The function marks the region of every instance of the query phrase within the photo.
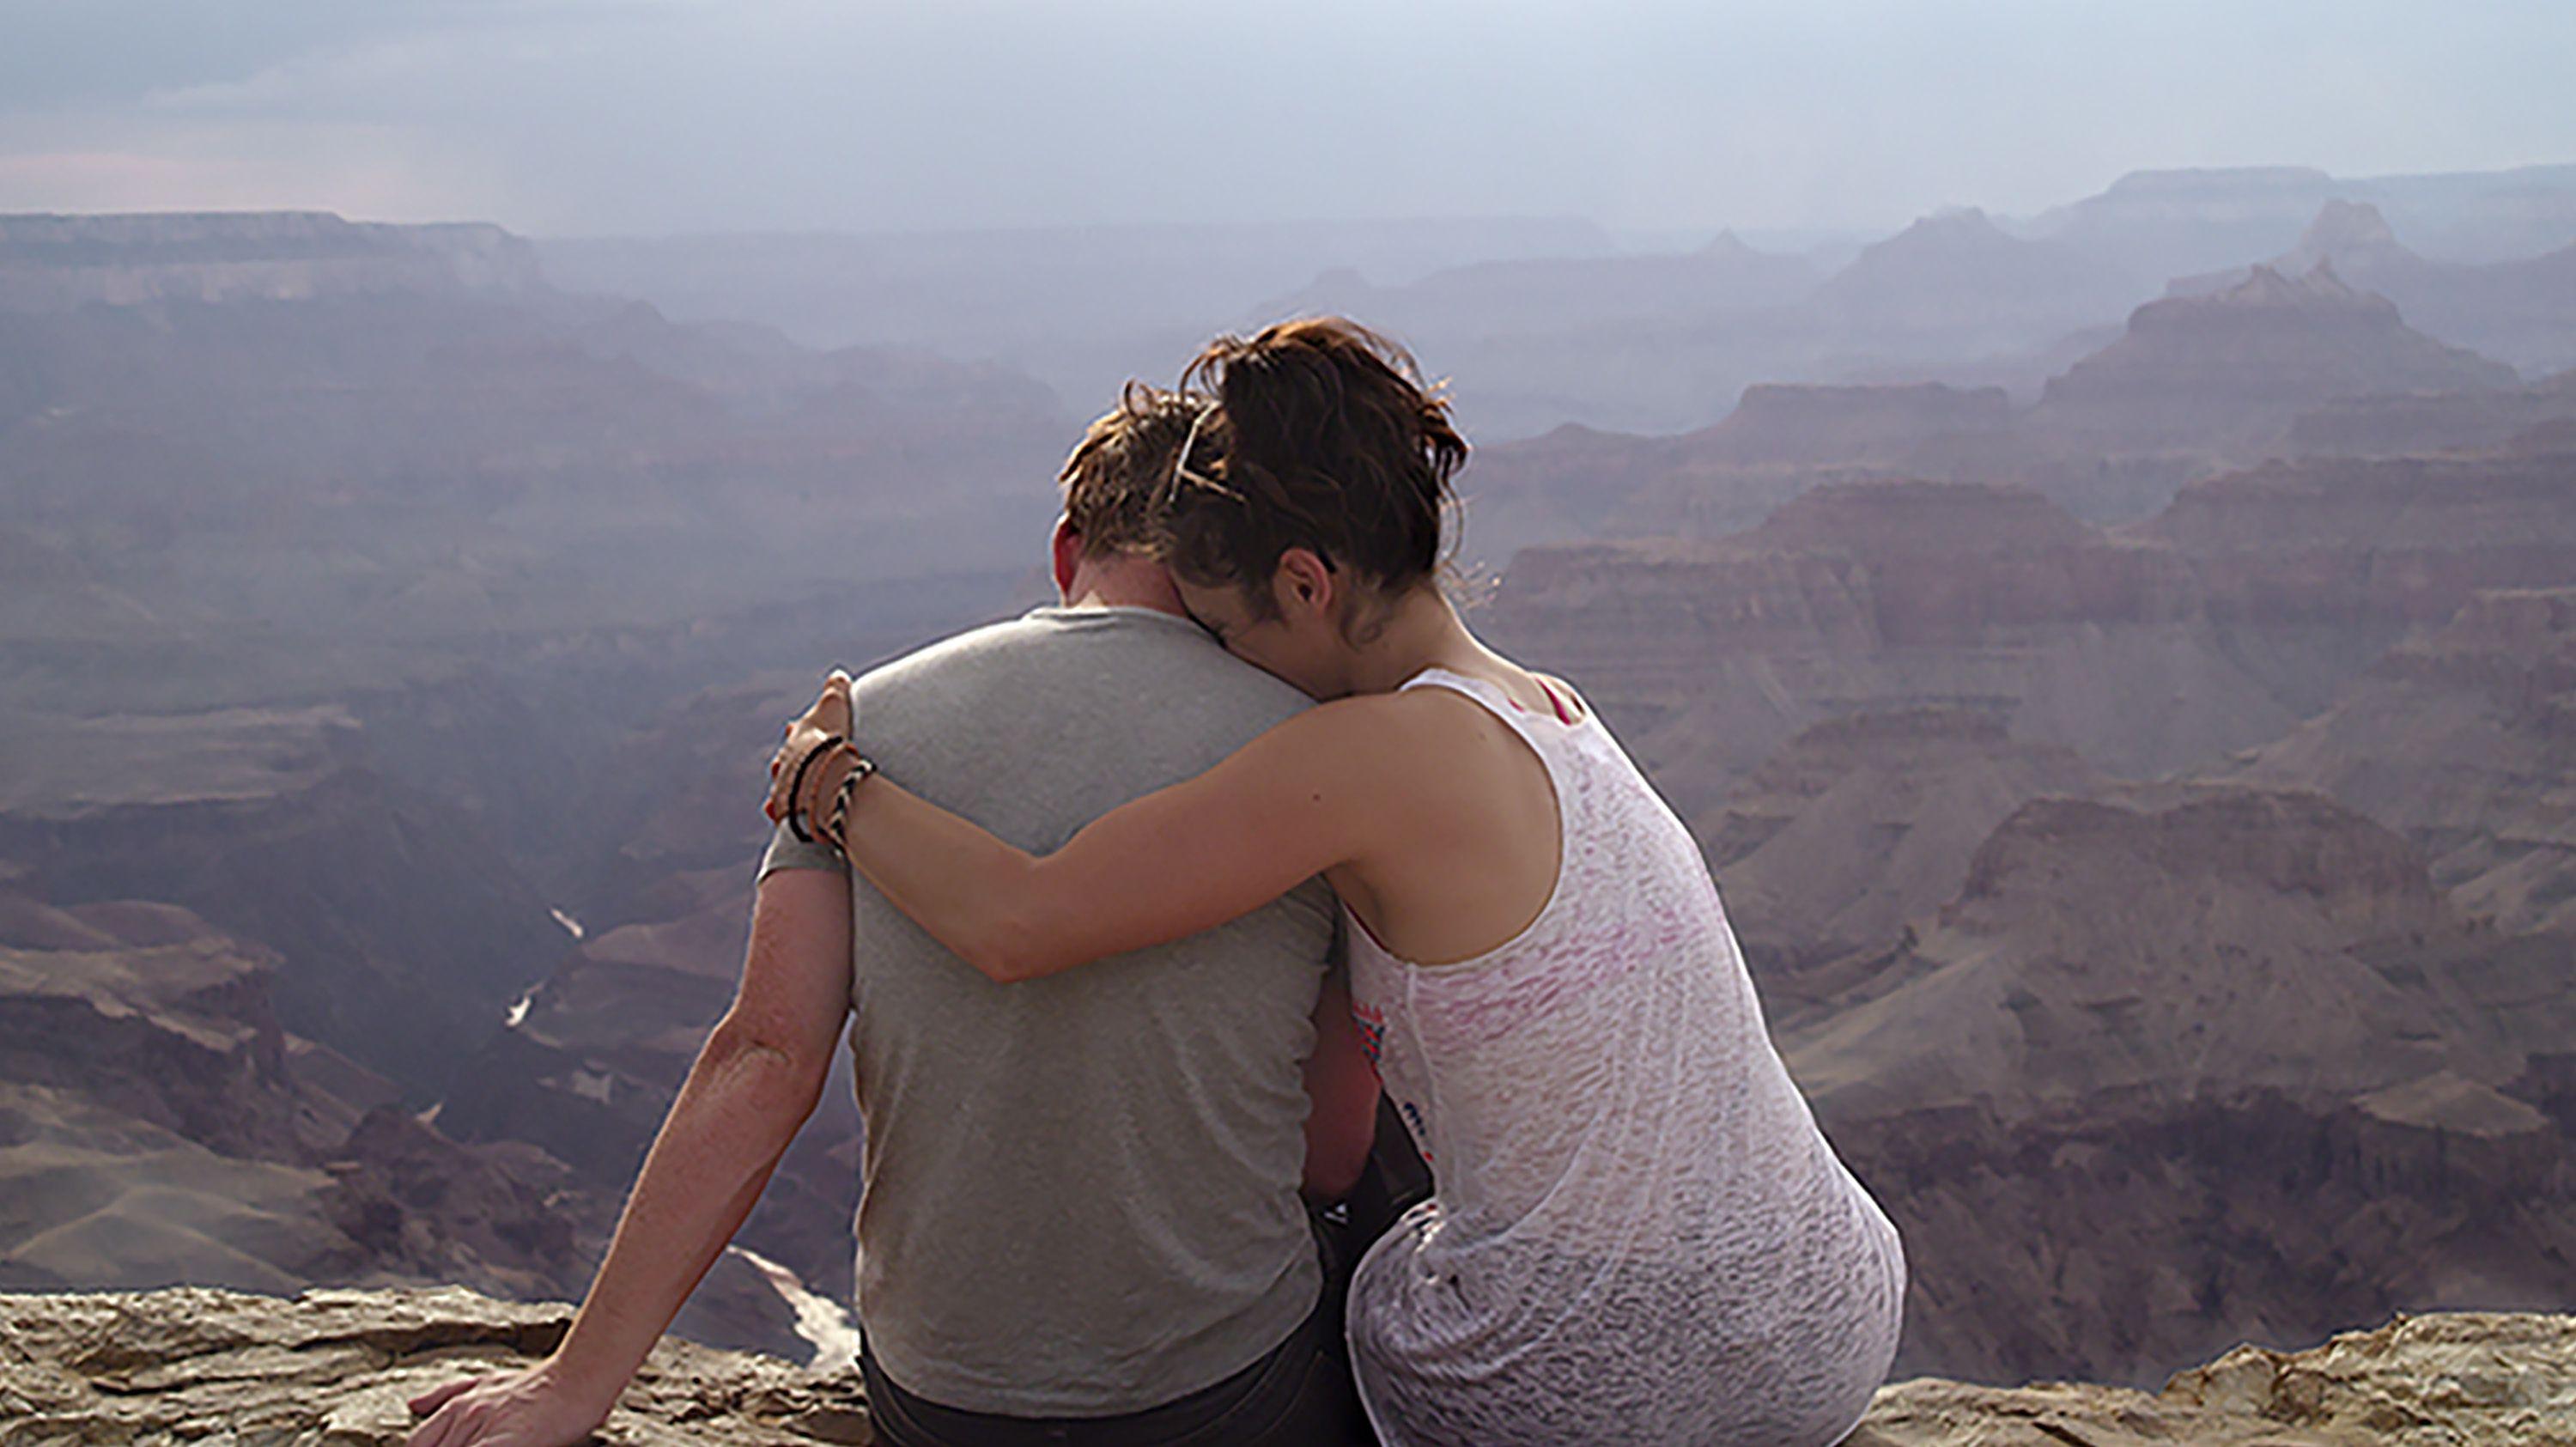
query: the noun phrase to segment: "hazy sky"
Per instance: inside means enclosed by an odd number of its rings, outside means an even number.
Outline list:
[[[1259,6],[1138,0],[846,0],[0,0],[0,211],[314,206],[372,219],[490,218],[532,234],[1522,214],[1581,215],[1627,229],[1887,226],[1947,203],[2024,213],[2097,190],[2126,169],[2294,162],[2350,176],[2576,161],[2576,0],[1520,0],[1303,0]]]

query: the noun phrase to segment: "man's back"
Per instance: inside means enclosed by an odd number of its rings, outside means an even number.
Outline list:
[[[868,1136],[860,1222],[859,1307],[871,1354],[896,1385],[946,1407],[1019,1416],[1101,1415],[1150,1407],[1224,1379],[1278,1345],[1315,1306],[1320,1271],[1298,1192],[1307,1104],[1299,1072],[1334,931],[1329,897],[1318,883],[1217,930],[1031,983],[999,987],[964,965],[861,882],[853,887],[853,1046]],[[856,687],[859,740],[890,777],[1025,849],[1046,852],[1119,803],[1197,774],[1307,702],[1297,691],[1229,657],[1187,620],[1140,608],[1049,609],[947,641],[867,675]],[[772,847],[770,865],[838,863],[782,836]]]

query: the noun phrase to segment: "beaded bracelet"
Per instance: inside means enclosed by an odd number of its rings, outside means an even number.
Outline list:
[[[857,785],[876,771],[876,764],[862,753],[836,790],[834,804],[823,831],[825,841],[847,857],[847,815],[853,793]]]

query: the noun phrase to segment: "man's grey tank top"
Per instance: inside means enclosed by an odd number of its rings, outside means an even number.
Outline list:
[[[1433,669],[1406,685],[1452,688],[1492,710],[1538,754],[1556,791],[1563,840],[1558,884],[1537,918],[1514,940],[1475,960],[1424,969],[1395,958],[1357,927],[1351,931],[1352,986],[1363,1039],[1433,1171],[1437,1191],[1367,1252],[1352,1290],[1347,1328],[1363,1399],[1387,1447],[1535,1444],[1695,1444],[1699,1447],[1827,1447],[1851,1430],[1885,1375],[1897,1345],[1905,1271],[1895,1230],[1834,1154],[1774,1049],[1708,869],[1689,835],[1596,718],[1530,713],[1492,684]]]
[[[852,1045],[866,1130],[857,1301],[869,1351],[896,1384],[942,1406],[1021,1416],[1108,1415],[1154,1406],[1231,1376],[1283,1341],[1317,1302],[1320,1270],[1300,1194],[1311,1017],[1337,928],[1320,882],[1205,934],[1015,987],[989,983],[861,882],[854,887]],[[1299,692],[1227,654],[1187,619],[1136,608],[1047,609],[950,640],[867,674],[856,686],[859,740],[890,777],[1023,848],[1048,852],[1118,804],[1199,773],[1310,702]],[[837,858],[779,831],[763,867],[842,867]]]

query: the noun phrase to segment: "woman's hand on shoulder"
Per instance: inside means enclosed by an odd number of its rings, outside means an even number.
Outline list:
[[[795,802],[791,796],[797,765],[831,738],[848,738],[854,725],[852,681],[847,673],[837,668],[830,673],[814,705],[786,725],[784,740],[769,760],[770,787],[763,813],[774,823],[786,820]]]

